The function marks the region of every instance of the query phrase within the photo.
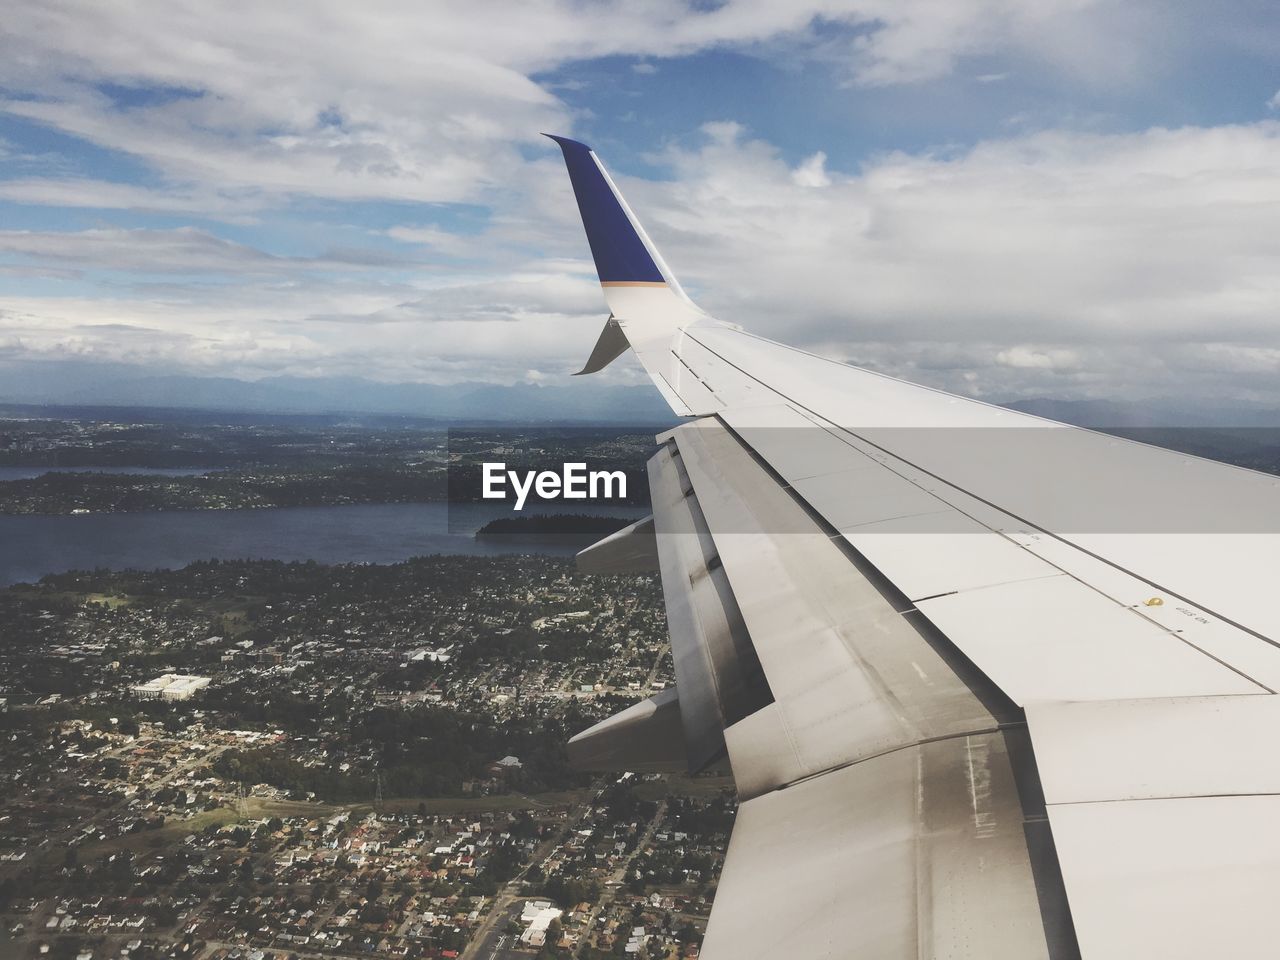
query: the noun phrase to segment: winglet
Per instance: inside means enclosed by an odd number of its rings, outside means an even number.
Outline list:
[[[630,346],[677,415],[693,414],[694,409],[677,394],[684,373],[670,368],[673,345],[690,324],[711,321],[685,294],[594,152],[586,144],[568,138],[546,134],[561,148],[609,312],[610,317],[580,375],[601,370]]]
[[[578,376],[594,373],[604,369],[615,359],[627,350],[630,345],[628,339],[615,318],[611,315],[602,329],[596,344],[583,368],[573,375]]]
[[[545,134],[561,147],[601,285],[666,285],[669,278],[655,249],[591,149],[581,142],[558,136]]]

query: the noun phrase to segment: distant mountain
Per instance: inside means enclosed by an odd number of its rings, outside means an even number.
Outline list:
[[[607,385],[581,378],[554,385],[467,383],[447,386],[409,383],[381,383],[360,378],[317,378],[275,377],[256,381],[179,375],[150,375],[130,366],[63,361],[43,363],[0,363],[0,403],[29,405],[142,407],[271,414],[349,414],[405,416],[455,421],[624,423],[659,424],[672,421],[672,413],[652,387]]]
[[[319,416],[364,415],[420,418],[452,421],[659,424],[673,421],[672,414],[653,387],[607,385],[591,378],[569,378],[551,385],[467,383],[446,386],[410,383],[383,383],[356,377],[275,377],[252,381],[221,377],[152,374],[140,367],[69,360],[52,362],[0,361],[0,403],[73,407],[122,407]],[[1111,430],[1191,427],[1229,430],[1280,427],[1280,410],[1210,402],[1191,405],[1184,401],[1155,399],[1141,402],[1031,398],[1004,403],[1009,408],[1076,425]]]

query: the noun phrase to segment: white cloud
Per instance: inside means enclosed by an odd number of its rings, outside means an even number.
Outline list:
[[[673,179],[658,182],[619,176],[620,185],[688,289],[712,313],[756,332],[914,380],[989,397],[1035,394],[1137,397],[1180,393],[1276,399],[1280,354],[1276,307],[1280,300],[1280,241],[1271,212],[1280,202],[1280,122],[1109,135],[1051,132],[982,143],[965,152],[884,155],[855,172],[829,170],[820,153],[794,166],[732,121],[709,124],[697,148],[670,148],[651,159],[669,166]],[[0,335],[34,353],[162,362],[214,373],[343,372],[410,380],[516,380],[530,370],[572,372],[592,344],[605,314],[562,167],[550,158],[522,166],[507,202],[474,237],[416,225],[392,229],[392,237],[472,262],[471,275],[402,269],[396,260],[366,263],[356,256],[280,257],[200,231],[96,229],[69,234],[0,231],[0,246],[23,269],[165,272],[208,279],[117,286],[109,295],[9,298],[15,312],[0,321]],[[152,343],[114,333],[111,324],[136,324],[160,331]],[[634,366],[609,373],[634,379]]]
[[[831,181],[825,169],[827,158],[825,152],[819,151],[800,164],[792,173],[792,181],[796,184],[803,187],[825,187],[830,185]]]
[[[461,234],[407,217],[384,233],[403,246],[405,261],[377,251],[285,258],[193,228],[0,232],[6,274],[75,284],[86,270],[173,274],[172,283],[118,283],[98,295],[7,297],[0,338],[33,354],[91,356],[227,373],[342,372],[412,380],[509,379],[576,369],[604,317],[562,165],[549,152],[532,153],[539,130],[570,130],[576,116],[558,94],[582,83],[533,79],[577,60],[624,55],[641,76],[659,59],[727,47],[765,57],[824,58],[852,85],[909,84],[947,75],[968,58],[980,70],[1001,51],[1018,77],[1049,68],[1104,87],[1149,78],[1151,58],[1169,46],[1177,17],[1153,20],[1154,3],[1107,0],[738,0],[702,9],[672,0],[633,4],[533,0],[481,17],[472,2],[272,5],[246,12],[191,0],[127,5],[54,0],[13,6],[0,23],[0,108],[137,158],[159,175],[150,187],[44,174],[0,182],[0,199],[29,204],[154,212],[248,223],[299,198],[482,203],[487,226]],[[756,331],[913,378],[971,392],[1169,392],[1181,388],[1261,393],[1275,389],[1280,238],[1270,212],[1280,200],[1280,124],[1108,134],[1049,132],[981,143],[969,150],[882,155],[858,170],[832,169],[823,150],[794,165],[731,120],[705,125],[699,147],[669,147],[651,159],[670,166],[670,182],[620,181],[685,284],[714,312]],[[464,265],[428,263],[413,280],[404,266],[438,254]]]
[[[1114,3],[1107,0],[929,0],[906,3],[876,0],[856,6],[877,28],[852,40],[850,71],[855,82],[869,86],[925,81],[949,74],[963,58],[1007,52],[1043,68],[1058,69],[1086,82],[1103,84],[1134,80],[1172,42],[1171,17],[1160,15],[1158,6],[1145,3]],[[998,75],[986,74],[987,79],[1000,79]]]
[[[253,378],[273,374],[358,376],[381,380],[445,383],[478,380],[509,383],[524,379],[530,367],[563,378],[579,368],[605,318],[594,278],[549,272],[410,286],[376,278],[299,282],[289,276],[256,275],[251,271],[237,284],[136,285],[113,296],[9,296],[0,315],[0,339],[29,359],[75,358],[154,365],[195,373]],[[610,372],[613,382],[641,382],[635,365],[625,364]]]
[[[263,208],[271,205],[270,198],[255,190],[233,192],[178,185],[152,188],[117,182],[72,177],[64,179],[38,177],[0,180],[0,199],[22,204],[58,207],[78,207],[163,213],[186,213],[229,222],[252,223]]]
[[[982,144],[960,154],[887,154],[852,175],[826,171],[830,183],[819,192],[803,186],[810,161],[790,169],[771,145],[743,137],[740,128],[717,123],[698,150],[671,149],[664,155],[678,176],[669,185],[624,180],[623,185],[678,276],[710,312],[769,336],[949,388],[990,393],[1041,389],[1082,393],[1177,393],[1187,375],[1224,393],[1233,389],[1229,359],[1243,348],[1257,368],[1279,348],[1280,240],[1271,215],[1280,200],[1280,122],[1239,126],[1150,131],[1120,135],[1045,133]]]
[[[386,231],[386,235],[403,243],[425,247],[437,252],[448,255],[464,253],[471,248],[467,237],[435,227],[395,226]]]
[[[329,271],[364,269],[374,266],[402,266],[409,262],[382,255],[381,261],[373,251],[333,252],[320,257],[284,257],[220,238],[199,228],[183,227],[166,230],[99,228],[75,232],[27,231],[0,231],[0,253],[63,264],[73,264],[81,268],[150,274],[155,273],[223,273],[243,276],[286,273],[318,269]]]
[[[219,191],[432,201],[472,200],[511,176],[540,130],[569,130],[573,116],[554,93],[531,76],[575,61],[608,56],[669,57],[728,46],[759,54],[826,58],[857,83],[883,85],[944,76],[961,58],[1009,49],[1089,76],[1111,77],[1113,66],[1165,41],[1155,30],[1125,29],[1137,7],[1114,0],[813,0],[787,4],[736,0],[701,10],[678,0],[583,5],[569,0],[540,0],[505,6],[500,16],[479,15],[471,2],[353,4],[342,0],[270,5],[253,12],[191,0],[108,5],[87,0],[50,0],[7,9],[0,40],[0,89],[23,92],[0,100],[0,109],[139,157],[169,179]],[[96,195],[110,207],[122,200],[98,188]],[[643,59],[631,67],[642,75],[657,68]],[[1122,33],[1125,55],[1113,49]]]
[[[1079,368],[1079,355],[1074,350],[1048,349],[1024,344],[1020,344],[1001,351],[995,355],[995,363],[1004,366],[1023,369],[1050,370],[1068,370]]]

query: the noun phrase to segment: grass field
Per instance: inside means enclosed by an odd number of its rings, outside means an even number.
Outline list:
[[[81,859],[92,859],[123,850],[139,851],[169,846],[194,833],[199,833],[211,825],[223,826],[237,821],[239,816],[234,808],[223,807],[200,812],[190,818],[181,820],[170,820],[158,829],[141,831],[102,841],[86,843],[80,846]],[[246,820],[255,820],[277,816],[281,818],[295,816],[322,817],[331,816],[345,808],[321,804],[248,798],[246,802]]]
[[[389,812],[416,812],[420,803],[424,805],[427,812],[433,815],[451,815],[467,813],[506,812],[521,810],[536,811],[571,806],[582,802],[591,796],[592,790],[581,790],[552,792],[530,795],[512,794],[477,797],[445,798],[389,798],[383,805],[383,810]],[[373,807],[368,803],[352,806],[353,812],[362,813],[368,812]]]
[[[429,814],[439,816],[509,812],[527,810],[536,815],[540,812],[573,806],[590,798],[592,791],[584,789],[531,795],[515,794],[481,797],[441,798],[390,798],[381,807],[385,813],[416,813],[421,803]],[[123,850],[142,851],[172,845],[188,835],[200,832],[215,824],[220,827],[239,821],[239,815],[233,807],[222,807],[198,813],[188,819],[168,821],[158,829],[141,831],[106,840],[82,844],[79,849],[82,859],[89,860]],[[301,816],[313,819],[326,818],[346,812],[359,819],[373,810],[372,804],[330,804],[249,797],[245,803],[245,820],[252,821],[274,817],[284,818]]]
[[[731,776],[724,775],[718,774],[692,776],[678,775],[670,775],[662,780],[644,780],[637,785],[636,793],[641,799],[655,801],[670,796],[696,797],[704,799],[716,796],[726,789],[733,790],[734,784]]]

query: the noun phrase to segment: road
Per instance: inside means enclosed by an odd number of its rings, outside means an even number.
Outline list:
[[[621,887],[632,864],[637,855],[649,846],[658,827],[665,816],[667,801],[664,797],[658,804],[654,815],[647,825],[636,845],[612,873],[599,901],[595,904],[587,918],[583,933],[570,955],[574,958],[578,957],[590,935],[598,918],[616,897],[617,890]]]
[[[646,697],[651,696],[653,691],[653,685],[658,671],[662,666],[671,648],[670,643],[664,643],[657,656],[648,674],[640,694]]]
[[[491,907],[462,954],[461,960],[491,960],[499,955],[494,952],[498,940],[505,928],[510,909],[515,902],[530,899],[523,894],[523,880],[531,866],[542,863],[576,825],[582,821],[594,801],[599,784],[594,784],[591,797],[570,810],[563,825],[550,837],[538,845],[525,867],[510,881],[499,890]]]
[[[522,960],[528,960],[528,954],[520,954],[516,952],[519,942],[518,937],[509,934],[506,930],[509,922],[519,917],[523,908],[523,897],[507,905],[502,911],[489,914],[497,921],[484,931],[484,935],[475,937],[464,952],[462,957],[480,960],[514,960],[518,957]]]
[[[85,829],[98,823],[127,805],[132,798],[125,797],[97,811],[90,816],[69,825],[60,831],[50,834],[43,843],[25,848],[28,855],[24,860],[5,864],[0,876],[14,875],[27,868],[37,868],[56,856],[63,856],[72,839]],[[223,746],[216,746],[175,764],[173,768],[155,780],[146,783],[147,789],[153,792],[180,775],[203,763],[209,762],[227,748]],[[103,756],[113,756],[125,749],[132,749],[130,745],[112,750]]]

